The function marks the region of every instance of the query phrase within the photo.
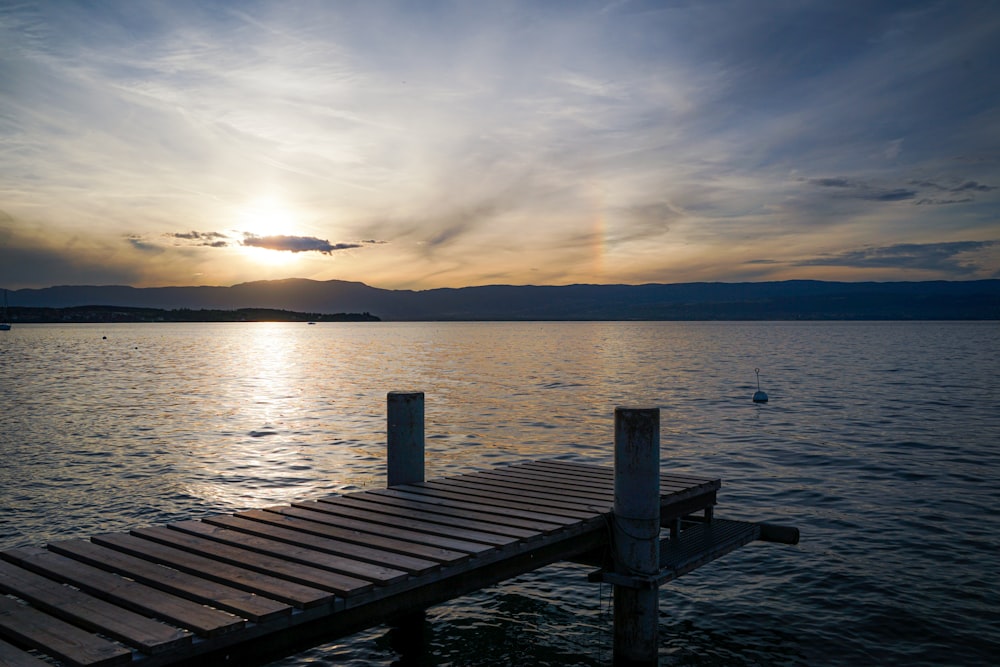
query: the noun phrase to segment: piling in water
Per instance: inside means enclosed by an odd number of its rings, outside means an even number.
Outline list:
[[[421,482],[425,481],[424,454],[424,392],[400,392],[394,391],[387,394],[387,486]]]
[[[637,578],[655,577],[659,570],[659,539],[660,517],[659,479],[660,473],[659,448],[659,409],[634,409],[618,407],[615,411],[614,491],[613,522],[613,553],[615,572]],[[615,584],[614,591],[614,665],[656,665],[658,637],[658,588],[654,585],[651,589]]]

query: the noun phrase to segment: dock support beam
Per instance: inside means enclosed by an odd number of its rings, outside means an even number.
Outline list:
[[[424,392],[402,392],[394,391],[387,394],[387,486],[425,482],[424,452],[425,448],[424,435]]]
[[[425,482],[425,454],[424,393],[392,391],[387,394],[387,486]],[[426,653],[426,610],[419,608],[387,619],[390,627],[390,646],[400,654],[402,662],[407,662]]]
[[[614,493],[613,518],[613,555],[615,572],[638,577],[653,577],[659,572],[659,541],[660,515],[659,483],[660,467],[659,409],[637,409],[617,407],[615,413]],[[654,586],[651,590],[619,585],[614,586],[614,666],[656,665],[658,661],[658,589]]]

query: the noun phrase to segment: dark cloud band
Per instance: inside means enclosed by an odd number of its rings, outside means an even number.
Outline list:
[[[332,244],[328,241],[314,237],[279,235],[259,236],[246,233],[240,245],[279,251],[285,251],[294,253],[307,252],[319,252],[323,254],[333,254],[331,252],[363,247],[359,243],[340,243]]]
[[[964,275],[975,273],[980,267],[973,262],[959,259],[960,255],[991,247],[998,241],[965,241],[921,244],[908,243],[851,250],[801,261],[797,266],[832,266],[862,268],[880,268],[929,270],[944,271],[954,275]]]

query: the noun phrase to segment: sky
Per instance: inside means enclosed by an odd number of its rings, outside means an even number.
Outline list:
[[[64,285],[228,285],[266,279],[352,280],[394,290],[494,284],[657,283],[807,279],[857,281],[1000,278],[1000,5],[991,2],[749,1],[444,1],[34,1],[0,0],[0,288]]]

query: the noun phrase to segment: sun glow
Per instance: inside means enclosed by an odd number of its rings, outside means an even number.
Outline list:
[[[274,198],[257,199],[244,207],[238,212],[238,231],[259,236],[286,235],[298,234],[297,217],[288,205]]]
[[[290,236],[299,235],[298,217],[289,206],[277,199],[271,197],[256,200],[243,208],[238,212],[236,231],[245,239],[253,237],[269,237]],[[285,265],[295,262],[299,255],[290,251],[250,245],[241,245],[240,249],[243,256],[257,263],[273,265]]]

